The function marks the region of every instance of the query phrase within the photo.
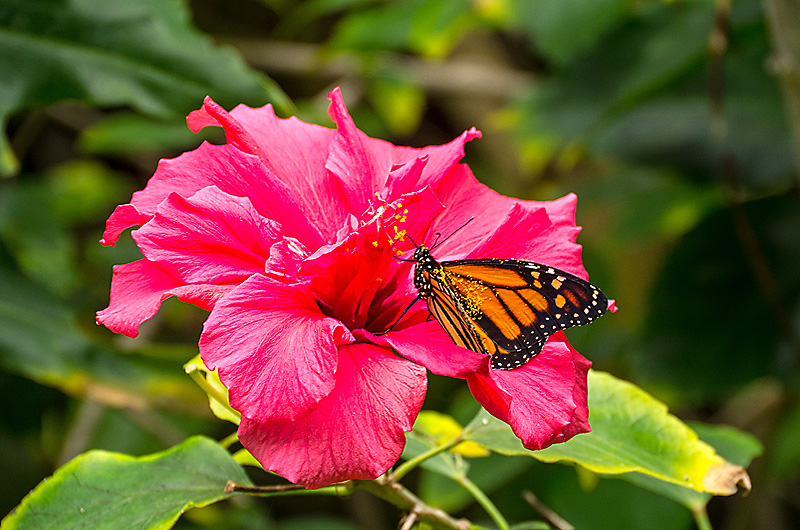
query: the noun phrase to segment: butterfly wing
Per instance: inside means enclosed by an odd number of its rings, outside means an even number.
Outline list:
[[[603,314],[607,308],[607,299],[600,290],[587,281],[559,269],[527,261],[496,259],[479,259],[454,261],[441,263],[441,273],[429,275],[433,294],[427,298],[429,310],[457,345],[492,355],[492,367],[496,369],[512,369],[520,366],[540,352],[548,336],[566,328],[588,324]]]

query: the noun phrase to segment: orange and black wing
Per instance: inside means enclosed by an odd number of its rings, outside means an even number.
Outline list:
[[[428,298],[428,307],[431,313],[456,343],[474,351],[490,354],[492,367],[496,369],[511,369],[519,367],[540,352],[548,336],[566,328],[588,324],[607,311],[607,298],[596,286],[576,276],[549,266],[526,261],[497,259],[478,259],[442,262],[440,271],[429,275],[432,294]]]

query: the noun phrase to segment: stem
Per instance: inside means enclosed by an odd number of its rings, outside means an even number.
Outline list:
[[[560,530],[575,530],[575,527],[557,513],[544,504],[529,490],[524,490],[522,494],[523,498],[546,519],[553,526]]]
[[[459,436],[442,445],[437,446],[405,462],[396,469],[392,474],[392,478],[394,481],[398,481],[421,463],[431,458],[456,446],[463,441],[463,437]]]
[[[343,496],[350,495],[354,490],[354,485],[352,481],[344,482],[312,490],[308,490],[304,486],[296,484],[286,484],[267,486],[253,486],[238,484],[232,481],[228,481],[224,491],[227,493],[245,493],[260,496],[276,496],[297,494],[308,495],[326,495]]]
[[[509,524],[494,504],[481,489],[465,476],[462,476],[455,479],[458,483],[468,491],[484,509],[501,530],[509,530]]]
[[[209,383],[199,370],[194,370],[187,373],[203,391],[207,393],[210,397],[237,417],[239,417],[240,413],[231,407],[226,396],[221,393],[218,389]]]
[[[695,521],[698,530],[714,530],[710,522],[705,504],[701,506],[694,507],[691,511]]]
[[[234,431],[234,432],[227,436],[223,439],[219,441],[219,445],[226,449],[228,448],[239,440],[238,435],[238,431]]]

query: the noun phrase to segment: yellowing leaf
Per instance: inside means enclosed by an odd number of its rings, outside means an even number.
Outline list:
[[[445,414],[434,411],[422,411],[418,416],[414,426],[414,430],[430,439],[437,445],[441,445],[451,441],[461,435],[463,431],[463,427],[450,416]],[[489,451],[476,442],[464,441],[450,451],[469,458],[483,457],[488,456]]]
[[[567,461],[576,463],[596,473],[613,475],[636,472],[693,490],[718,495],[729,495],[737,492],[737,485],[750,489],[750,480],[744,468],[728,462],[716,453],[713,447],[700,440],[693,430],[676,417],[668,413],[666,406],[633,384],[616,378],[604,372],[589,371],[589,420],[593,432],[579,435],[564,443],[539,451],[527,451],[506,424],[482,411],[465,429],[465,438],[475,441],[491,450],[504,454],[526,454],[545,462]]]

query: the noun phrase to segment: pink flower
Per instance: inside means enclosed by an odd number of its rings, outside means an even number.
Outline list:
[[[586,375],[590,363],[571,348],[562,334],[551,337],[540,355],[513,371],[491,370],[487,356],[456,346],[437,323],[429,320],[424,303],[415,304],[389,334],[375,336],[389,327],[416,294],[411,277],[413,264],[394,257],[413,248],[409,241],[430,242],[437,231],[447,235],[471,217],[476,219],[435,251],[437,260],[476,257],[524,258],[546,263],[584,277],[574,219],[575,197],[571,195],[548,203],[505,198],[477,182],[467,167],[459,164],[466,142],[480,135],[473,128],[448,144],[418,149],[397,146],[366,136],[354,126],[337,89],[331,92],[330,114],[338,128],[329,129],[275,116],[270,105],[257,109],[240,106],[228,113],[208,98],[201,109],[190,114],[187,121],[193,131],[211,125],[225,128],[227,145],[207,145],[162,163],[144,189],[134,194],[130,203],[118,206],[108,220],[102,243],[113,246],[124,229],[139,225],[132,233],[144,259],[115,267],[109,307],[98,312],[98,322],[117,332],[136,337],[140,324],[154,315],[164,299],[173,296],[211,311],[199,342],[203,360],[210,369],[218,369],[232,406],[241,412],[240,440],[262,465],[294,482],[313,488],[351,478],[369,479],[384,473],[398,458],[425,396],[426,368],[438,374],[466,379],[473,394],[491,413],[508,422],[528,448],[541,448],[587,430]]]

